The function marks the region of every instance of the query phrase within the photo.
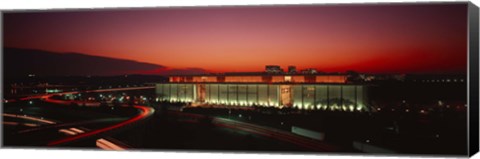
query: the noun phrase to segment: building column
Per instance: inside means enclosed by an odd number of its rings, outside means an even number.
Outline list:
[[[355,90],[355,95],[354,93],[355,97],[355,102],[354,100],[355,104],[355,109],[358,105],[357,96],[357,86],[356,85],[354,86]]]
[[[239,102],[239,84],[236,84],[236,100],[237,104],[241,104]]]
[[[172,99],[171,95],[172,96],[171,90],[172,86],[172,84],[168,84],[169,86],[169,94],[168,92],[169,97],[167,97],[171,100]]]
[[[259,93],[258,88],[259,90],[259,86],[260,85],[256,84],[256,95],[257,93],[256,100],[256,105],[260,104],[259,103]]]
[[[269,85],[270,87],[270,84],[267,84],[267,106],[270,106],[270,90],[268,89],[270,89]]]
[[[343,110],[344,101],[343,92],[343,87],[341,84],[340,89],[341,87],[340,94],[340,98],[341,96],[340,102],[340,106],[341,108],[339,109]]]
[[[314,94],[313,92],[314,95],[313,100],[314,98],[313,103],[313,108],[316,109],[317,109],[316,93],[317,91],[317,85],[315,85],[313,86],[314,90]]]
[[[245,93],[246,97],[245,96],[246,100],[247,105],[249,105],[249,97],[248,99],[249,91],[249,86],[247,83],[246,88],[246,95]]]
[[[304,106],[304,86],[305,85],[301,84],[301,100],[302,98],[301,103],[301,107],[303,110]]]
[[[327,110],[330,109],[330,103],[329,90],[329,85],[327,85]]]
[[[229,84],[226,84],[227,90],[227,105],[230,104],[229,95]]]
[[[192,84],[192,102],[196,102],[196,93],[197,95],[196,88],[197,84]]]
[[[180,100],[179,93],[179,85],[181,84],[176,84],[176,88],[177,92],[176,90],[176,96],[177,100]]]

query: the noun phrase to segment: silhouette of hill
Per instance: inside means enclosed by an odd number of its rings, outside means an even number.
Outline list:
[[[87,75],[96,76],[108,76],[130,74],[134,74],[140,72],[144,72],[152,70],[165,69],[165,66],[155,64],[139,62],[130,60],[110,58],[108,57],[93,56],[80,53],[60,53],[38,50],[30,49],[8,48],[4,48],[3,51],[4,55],[3,56],[4,76],[11,77],[27,76],[30,74],[34,74],[38,76],[83,76]]]

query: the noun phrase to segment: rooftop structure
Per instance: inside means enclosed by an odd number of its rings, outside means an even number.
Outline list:
[[[288,73],[291,74],[296,74],[297,73],[296,66],[288,66]]]
[[[319,75],[311,74],[313,75],[293,74],[289,75],[283,74],[279,75],[259,74],[252,74],[242,75],[240,74],[234,75],[194,75],[172,76],[169,77],[169,82],[174,83],[235,83],[335,83],[339,84],[343,83],[347,83],[347,75],[329,74]]]
[[[281,67],[276,65],[269,65],[265,66],[265,72],[270,73],[282,73],[284,72],[282,68],[281,70]]]

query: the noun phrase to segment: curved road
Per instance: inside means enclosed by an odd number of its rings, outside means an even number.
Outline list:
[[[58,140],[50,142],[46,145],[50,146],[54,146],[63,144],[86,138],[116,130],[129,125],[133,124],[149,117],[154,113],[154,109],[150,107],[145,106],[135,105],[133,107],[139,110],[141,113],[134,117],[127,120],[114,125],[110,126],[84,133],[80,133]],[[68,105],[74,103],[80,104],[85,102],[83,101],[67,101],[51,99],[51,97],[56,95],[71,94],[76,94],[81,92],[75,91],[70,92],[54,93],[53,94],[37,95],[20,98],[23,102],[25,100],[42,99],[48,102],[57,104]],[[132,87],[128,88],[121,88],[105,89],[95,90],[83,91],[87,93],[94,92],[100,92],[123,91],[132,90],[151,89],[155,87]],[[6,100],[11,102],[15,102],[15,100]]]
[[[154,113],[154,109],[149,107],[135,105],[134,107],[140,110],[141,112],[140,114],[134,117],[120,123],[107,127],[95,130],[77,135],[50,142],[46,145],[50,146],[54,146],[59,145],[77,140],[90,137],[104,133],[123,127],[131,124],[141,120],[145,119],[150,116]]]
[[[235,129],[272,138],[282,141],[289,142],[314,151],[329,152],[337,151],[337,148],[319,141],[314,140],[300,136],[281,130],[238,121],[222,118],[214,117],[212,119],[212,123],[217,126]],[[53,141],[48,143],[48,146],[53,146],[60,145],[74,141],[95,136],[104,133],[118,129],[142,120],[149,117],[154,113],[154,109],[150,107],[135,105],[134,107],[141,111],[141,113],[134,117],[120,123],[110,126],[84,133],[79,133],[59,140]],[[79,104],[86,103],[83,101],[66,101],[53,99],[49,98],[55,95],[71,94],[75,94],[80,92],[64,92],[60,93],[32,96],[19,99],[21,100],[42,99],[48,102],[65,105],[69,105],[73,102]],[[84,91],[87,92],[99,92],[122,91],[128,90],[151,89],[155,87],[134,87],[130,88],[118,88]],[[174,113],[198,119],[206,118],[206,116],[197,114],[179,112]]]

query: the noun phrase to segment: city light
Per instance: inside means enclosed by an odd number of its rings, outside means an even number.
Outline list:
[[[362,110],[362,106],[360,105],[358,106],[357,107],[357,111],[361,111]]]

